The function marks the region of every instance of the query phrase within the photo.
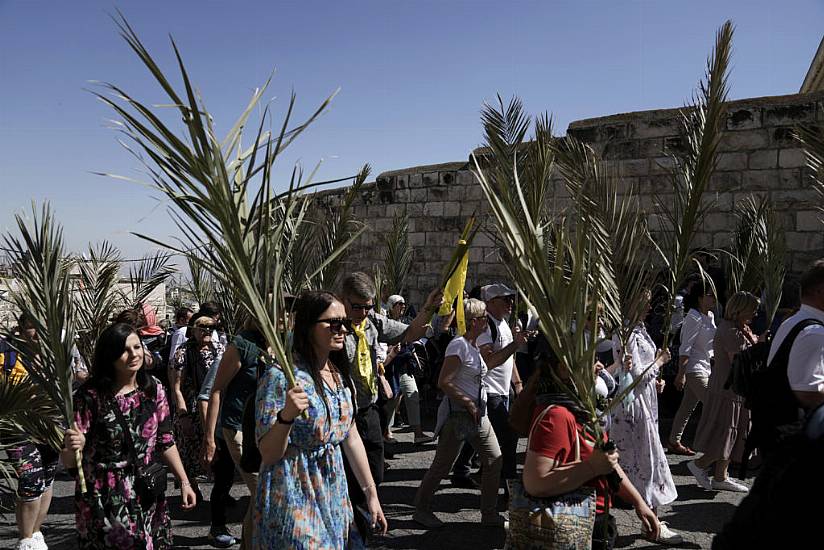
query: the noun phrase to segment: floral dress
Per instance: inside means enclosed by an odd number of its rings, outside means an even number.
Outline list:
[[[632,367],[630,373],[620,373],[619,380],[626,378],[631,381],[644,376],[625,400],[614,408],[609,436],[615,443],[620,453],[620,464],[629,479],[639,492],[648,506],[655,508],[673,501],[677,498],[677,492],[659,435],[658,412],[658,396],[655,382],[659,369],[655,366],[643,375],[643,371],[656,360],[656,347],[643,324],[632,331],[627,344],[628,352],[632,357]],[[614,352],[616,357],[621,357],[619,346],[616,342]],[[619,393],[629,384],[621,383],[619,387]]]
[[[93,550],[115,548],[122,550],[140,549],[153,550],[168,548],[172,545],[171,527],[165,497],[147,508],[141,507],[133,490],[134,480],[122,428],[112,407],[117,406],[130,427],[138,460],[145,464],[158,460],[161,453],[174,445],[167,398],[162,386],[155,378],[156,396],[154,400],[139,389],[123,395],[103,398],[89,383],[79,388],[74,397],[75,420],[79,429],[86,437],[82,463],[87,489],[85,494],[80,494],[79,483],[75,495],[78,548]]]
[[[283,457],[273,465],[261,465],[254,513],[255,537],[253,548],[260,549],[286,548],[299,550],[340,549],[345,548],[353,514],[348,492],[340,444],[346,439],[353,422],[353,409],[351,392],[341,382],[336,389],[326,387],[330,418],[328,422],[323,399],[308,373],[299,367],[294,374],[309,398],[308,418],[296,417],[290,432],[287,449]],[[271,366],[259,382],[256,401],[256,436],[258,441],[275,425],[277,412],[283,408],[288,387],[285,376],[280,369]]]
[[[220,360],[224,351],[223,345],[219,343],[213,343],[203,349],[191,352],[193,343],[191,341],[176,351],[172,367],[179,373],[181,388],[188,412],[183,414],[176,414],[174,421],[174,431],[181,460],[188,477],[193,480],[198,476],[207,474],[202,465],[202,447],[204,436],[202,420],[197,408],[197,397],[206,374],[216,361]]]

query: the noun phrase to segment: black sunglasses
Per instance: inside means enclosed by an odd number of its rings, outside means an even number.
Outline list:
[[[349,319],[345,318],[328,318],[326,319],[318,319],[315,323],[328,323],[331,332],[335,334],[340,334],[345,327],[348,331],[349,325]]]
[[[374,304],[358,304],[350,303],[350,305],[351,309],[356,310],[370,311],[371,310],[375,307]]]

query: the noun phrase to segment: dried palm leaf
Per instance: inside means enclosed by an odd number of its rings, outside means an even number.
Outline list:
[[[152,254],[145,255],[140,261],[131,265],[129,272],[129,283],[131,291],[129,307],[135,308],[144,303],[157,288],[164,283],[175,273],[175,269],[171,264],[171,256],[168,252],[159,251]],[[191,254],[197,254],[196,250]]]
[[[124,306],[123,295],[118,287],[121,256],[119,251],[108,242],[104,242],[95,246],[90,245],[86,255],[76,262],[79,276],[74,293],[74,300],[78,333],[77,348],[87,365],[92,365],[95,345],[99,336],[109,323],[110,319]]]

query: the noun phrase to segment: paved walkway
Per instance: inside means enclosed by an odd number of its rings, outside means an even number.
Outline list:
[[[504,543],[504,529],[480,526],[479,491],[450,488],[448,480],[444,481],[433,502],[434,511],[448,525],[428,532],[411,520],[412,506],[415,492],[434,455],[435,445],[415,446],[411,443],[412,433],[402,431],[396,434],[395,458],[388,461],[390,466],[380,490],[381,498],[391,529],[388,535],[372,544],[375,549],[425,549],[474,550],[502,548]],[[742,498],[740,494],[724,492],[708,492],[698,487],[686,467],[686,461],[681,457],[669,456],[670,462],[679,494],[678,499],[661,513],[661,518],[686,537],[683,548],[709,548],[714,534],[720,530]],[[73,500],[74,482],[62,473],[56,482],[55,497],[43,531],[52,550],[68,550],[76,548]],[[209,526],[208,504],[200,506],[193,512],[182,512],[177,490],[171,498],[175,543],[180,548],[209,549],[206,538]],[[640,524],[633,511],[615,509],[615,513],[619,527],[618,548],[659,548],[659,545],[649,543],[640,536]],[[238,478],[231,494],[240,500],[234,510],[230,511],[231,531],[240,535],[240,523],[248,498],[245,487]],[[7,513],[0,520],[0,549],[13,549],[16,537],[13,512]],[[204,493],[208,496],[212,484],[202,484]],[[525,442],[521,439],[521,453]]]

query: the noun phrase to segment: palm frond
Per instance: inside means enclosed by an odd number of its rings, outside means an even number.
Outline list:
[[[750,195],[737,203],[735,208],[736,226],[732,234],[728,253],[722,256],[724,268],[727,280],[727,296],[731,296],[736,292],[740,291],[757,292],[761,285],[761,278],[760,261],[766,245],[766,228],[763,221],[766,198],[760,198]]]
[[[386,253],[383,271],[386,279],[385,283],[388,288],[389,294],[397,294],[402,295],[406,289],[406,283],[412,263],[413,251],[409,241],[408,222],[408,217],[405,211],[399,213],[394,217],[392,229],[384,238]]]
[[[189,270],[189,278],[187,288],[196,301],[200,304],[211,300],[215,298],[216,290],[215,282],[209,271],[203,265],[204,260],[198,251],[193,251],[185,257]]]
[[[74,293],[74,300],[77,318],[78,339],[77,346],[80,353],[87,365],[91,365],[96,341],[111,319],[124,305],[122,294],[118,286],[121,255],[118,249],[105,240],[102,244],[94,246],[90,245],[85,256],[77,262],[79,277]]]
[[[804,149],[807,161],[807,166],[812,171],[811,178],[812,185],[817,193],[819,201],[818,210],[822,214],[821,221],[824,222],[824,125],[802,126],[796,129],[795,137],[802,145]]]
[[[724,125],[728,92],[728,70],[732,46],[733,24],[727,20],[717,32],[714,48],[708,59],[706,74],[693,98],[693,104],[681,112],[681,119],[684,147],[682,152],[671,154],[675,165],[671,178],[674,194],[666,200],[658,199],[662,230],[659,237],[661,256],[666,265],[664,287],[668,299],[663,326],[668,327],[674,307],[674,300],[677,289],[692,268],[693,243],[695,236],[709,207],[704,195],[717,164],[717,151]],[[666,331],[664,342],[665,348],[670,334]]]
[[[251,145],[244,149],[241,145],[243,131],[265,92],[268,82],[256,91],[235,125],[222,140],[216,136],[213,121],[201,98],[196,94],[176,44],[172,42],[185,92],[179,95],[123,17],[117,21],[122,35],[181,114],[187,137],[179,137],[156,116],[152,110],[113,85],[107,85],[119,101],[102,94],[96,95],[117,113],[124,133],[141,153],[155,188],[169,199],[173,218],[182,235],[180,251],[198,249],[204,258],[202,264],[220,286],[236,289],[238,302],[249,316],[256,321],[271,350],[272,359],[282,367],[290,385],[294,385],[293,363],[282,327],[287,326],[284,285],[295,249],[297,235],[306,218],[307,202],[299,196],[300,190],[312,182],[298,168],[293,169],[286,194],[276,195],[273,190],[273,166],[282,153],[324,110],[335,94],[326,99],[304,122],[294,125],[292,119],[296,96],[292,95],[279,131],[268,131],[264,128],[272,120],[268,106],[263,107]],[[337,259],[356,235],[336,240],[321,269]]]
[[[146,255],[130,267],[129,274],[129,282],[131,290],[131,307],[136,307],[147,300],[155,289],[168,280],[176,270],[171,264],[171,256],[168,252],[158,251],[154,253]]]
[[[770,201],[766,199],[763,211],[763,220],[766,237],[764,243],[765,247],[762,254],[760,264],[763,287],[763,303],[766,314],[767,327],[771,326],[779,307],[781,301],[786,270],[785,258],[786,250],[786,242],[784,229],[781,225],[774,206]]]

